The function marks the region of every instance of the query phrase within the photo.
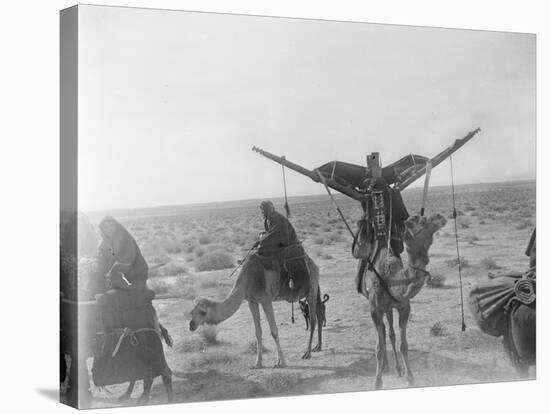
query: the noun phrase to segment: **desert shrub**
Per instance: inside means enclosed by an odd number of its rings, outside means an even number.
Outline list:
[[[214,349],[216,350],[211,350],[195,355],[191,355],[188,359],[188,364],[193,368],[203,368],[215,365],[229,364],[237,360],[237,356],[224,350]]]
[[[472,235],[465,238],[466,241],[470,244],[476,244],[474,243],[480,240],[476,235]]]
[[[429,278],[427,279],[426,284],[429,288],[440,288],[445,286],[445,282],[446,278],[443,274],[430,274]]]
[[[321,236],[316,236],[315,238],[314,236],[313,242],[318,245],[322,245],[324,242],[325,241],[323,237]]]
[[[445,264],[450,267],[457,267],[459,263],[459,259],[455,258],[453,259],[445,260]],[[461,256],[460,257],[460,266],[461,268],[465,268],[469,266],[469,264],[468,260]]]
[[[201,277],[200,282],[200,287],[203,288],[213,288],[218,286],[218,279],[214,277]]]
[[[532,223],[530,219],[523,219],[522,221],[521,219],[515,227],[516,230],[522,230],[527,229],[532,227]]]
[[[149,288],[153,290],[156,294],[162,295],[168,293],[170,289],[170,285],[165,281],[160,279],[148,279],[148,284]]]
[[[159,275],[164,276],[176,276],[188,273],[188,269],[184,266],[178,263],[171,262],[164,266],[158,269],[155,269],[159,271]]]
[[[201,245],[203,245],[210,244],[212,241],[211,236],[205,233],[203,233],[198,236],[198,240]]]
[[[330,241],[332,243],[341,241],[341,238],[339,234],[337,233],[331,233],[326,236],[326,240]]]
[[[446,333],[446,329],[444,325],[440,322],[436,322],[430,329],[430,332],[431,336],[437,337],[442,336]]]
[[[322,253],[321,256],[321,258],[325,260],[329,260],[333,259],[333,256],[331,254],[327,253]]]
[[[177,279],[174,289],[177,293],[178,296],[184,299],[189,300],[193,300],[197,297],[195,285],[193,280],[188,277],[182,277]]]
[[[205,271],[218,270],[230,268],[234,265],[232,257],[226,252],[220,250],[216,250],[208,253],[206,253],[197,259],[195,266],[198,271]]]
[[[203,247],[199,247],[195,250],[194,254],[196,258],[200,258],[201,257],[206,253],[206,249]]]
[[[245,354],[254,355],[257,353],[257,345],[256,340],[250,340],[246,349],[243,353]],[[262,352],[264,353],[268,353],[271,351],[262,344]]]
[[[481,264],[483,267],[484,268],[488,270],[494,270],[499,268],[499,267],[494,259],[490,257],[486,257],[481,260]]]
[[[483,220],[479,220],[479,224],[482,225],[486,224],[486,221],[482,219]]]
[[[182,246],[182,251],[185,253],[191,253],[194,251],[198,244],[196,240],[192,238],[186,238],[181,241]]]
[[[204,324],[201,328],[199,333],[204,343],[211,345],[215,344],[218,342],[217,337],[219,331],[217,326],[216,325],[212,325]]]
[[[470,220],[469,220],[465,217],[459,217],[457,220],[458,227],[461,229],[466,229],[470,228],[471,224]]]
[[[299,383],[301,378],[299,373],[295,372],[272,372],[262,377],[261,381],[263,386],[270,395],[277,394],[284,394],[290,392],[295,392],[296,385]]]
[[[179,241],[171,239],[166,238],[162,238],[158,243],[160,246],[161,250],[169,254],[176,254],[181,252],[182,250],[182,246]]]
[[[204,350],[204,345],[199,338],[195,337],[185,339],[181,342],[177,343],[175,347],[175,350],[180,353],[192,353]]]

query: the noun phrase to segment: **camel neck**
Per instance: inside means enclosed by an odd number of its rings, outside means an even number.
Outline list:
[[[219,302],[215,302],[213,307],[214,311],[213,320],[212,322],[217,324],[227,319],[233,315],[239,308],[245,297],[245,291],[242,278],[238,278],[232,289],[228,295],[223,301]]]
[[[418,252],[414,252],[408,249],[407,248],[408,260],[408,266],[411,267],[425,270],[426,266],[427,266],[429,261],[428,256],[426,251],[425,254],[419,254]]]

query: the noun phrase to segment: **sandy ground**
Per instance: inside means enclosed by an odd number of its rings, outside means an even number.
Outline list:
[[[160,275],[155,278],[162,291],[154,302],[160,319],[174,337],[175,347],[166,350],[167,360],[174,373],[174,402],[185,402],[333,392],[374,390],[376,334],[369,314],[367,300],[356,293],[353,282],[356,263],[349,254],[349,242],[345,235],[333,242],[320,244],[310,233],[303,243],[321,269],[321,290],[331,296],[326,309],[327,325],[323,332],[323,350],[308,360],[301,359],[309,338],[303,318],[295,304],[296,323],[291,324],[291,304],[278,302],[274,305],[282,345],[288,367],[279,369],[271,368],[276,358],[275,347],[263,317],[264,343],[268,351],[264,356],[265,369],[250,370],[255,360],[255,343],[252,319],[246,303],[229,319],[219,325],[215,343],[209,343],[200,332],[189,332],[189,313],[197,297],[223,298],[234,280],[228,277],[232,269],[204,272],[188,270],[181,275]],[[429,272],[444,278],[444,285],[437,288],[426,287],[411,301],[412,311],[408,327],[409,357],[417,387],[518,380],[518,376],[508,361],[503,349],[502,340],[482,333],[476,325],[466,305],[467,293],[475,283],[486,278],[488,272],[524,271],[528,262],[523,252],[534,224],[534,183],[513,184],[459,189],[458,199],[462,214],[459,235],[461,254],[468,262],[463,271],[463,280],[466,332],[461,332],[461,307],[457,268],[450,263],[456,256],[453,221],[436,234],[430,256]],[[94,388],[94,407],[117,406],[115,395],[122,394],[125,385],[109,386],[109,393]],[[388,341],[390,371],[384,375],[384,389],[407,387],[406,380],[397,376],[393,368],[393,355]],[[323,221],[334,220],[335,215],[327,201],[315,210],[304,200],[304,210]],[[150,403],[165,403],[165,396],[161,381],[156,378],[153,387]],[[441,207],[432,202],[431,212],[450,212],[448,197],[439,196],[436,188],[434,198],[441,201]],[[416,210],[419,191],[413,190],[406,200],[411,212]],[[442,328],[440,335],[434,336],[430,330],[438,322]],[[353,217],[354,205],[345,204],[347,214]],[[300,221],[301,208],[297,208],[297,220],[303,228],[305,222]],[[141,389],[139,384],[134,392],[134,401],[139,397]],[[255,219],[250,226],[260,228],[260,219]],[[525,212],[520,217],[517,212],[522,207]],[[176,252],[172,257],[177,260],[181,254]],[[233,254],[237,256],[243,251],[238,249]],[[532,368],[530,378],[536,377]]]

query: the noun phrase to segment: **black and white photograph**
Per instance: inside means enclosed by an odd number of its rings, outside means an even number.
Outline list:
[[[78,102],[74,128],[61,137],[61,326],[60,377],[62,401],[81,408],[189,402],[525,380],[536,379],[536,39],[534,34],[189,12],[152,9],[81,5],[61,11],[61,103]]]

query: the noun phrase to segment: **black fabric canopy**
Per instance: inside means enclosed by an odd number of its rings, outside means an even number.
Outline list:
[[[367,171],[367,167],[339,161],[331,161],[317,168],[325,176],[333,179],[341,184],[349,184],[356,188],[365,189],[365,179],[371,178],[371,173]],[[414,154],[410,154],[387,166],[382,168],[382,176],[389,185],[402,181],[419,168],[423,167],[430,158]]]

